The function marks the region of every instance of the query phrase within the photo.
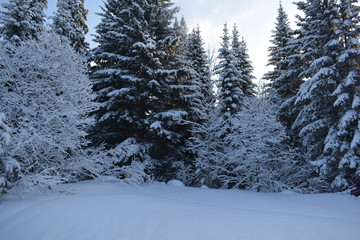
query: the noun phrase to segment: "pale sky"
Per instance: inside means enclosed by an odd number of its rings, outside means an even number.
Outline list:
[[[274,28],[279,4],[279,0],[173,0],[177,6],[182,7],[178,17],[184,16],[188,25],[189,31],[199,24],[205,44],[205,48],[213,48],[218,49],[224,23],[226,22],[231,30],[234,23],[236,23],[240,34],[244,38],[247,43],[250,59],[253,63],[254,69],[254,75],[259,79],[270,69],[266,67],[268,56],[267,48],[270,46],[271,32]],[[85,0],[86,8],[89,9],[88,24],[90,31],[87,38],[93,48],[94,44],[91,41],[95,26],[99,23],[100,17],[95,14],[101,11],[102,0]],[[288,15],[293,27],[295,27],[295,15],[299,13],[292,2],[297,0],[282,0],[282,4],[285,10]],[[56,9],[56,0],[48,0],[49,4],[49,8],[46,14],[51,15]],[[8,1],[6,0],[0,0],[0,4]]]
[[[176,4],[181,7],[180,15],[184,15],[190,30],[198,24],[199,24],[206,47],[214,48],[218,50],[224,23],[227,22],[229,30],[231,30],[235,22],[240,34],[246,41],[250,58],[253,63],[254,71],[254,75],[259,79],[270,69],[266,67],[268,59],[268,47],[270,46],[271,32],[275,27],[275,23],[278,12],[279,4],[279,0],[175,0]],[[291,3],[297,0],[282,0],[283,7],[289,17],[292,27],[295,28],[295,15],[299,13],[295,4]]]

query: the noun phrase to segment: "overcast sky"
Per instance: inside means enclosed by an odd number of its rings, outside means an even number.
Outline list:
[[[248,46],[250,58],[255,69],[254,74],[259,80],[268,69],[266,69],[269,41],[271,38],[271,32],[274,28],[277,14],[277,10],[279,6],[279,0],[173,0],[177,6],[182,7],[178,17],[185,16],[189,30],[199,24],[205,44],[205,48],[213,48],[218,49],[224,23],[226,22],[231,29],[235,22],[238,27],[241,36],[243,36]],[[88,21],[87,23],[90,29],[88,39],[89,43],[93,37],[89,36],[94,33],[94,27],[99,23],[100,19],[95,13],[101,12],[100,7],[102,0],[85,0],[86,8],[89,9]],[[292,2],[297,0],[282,0],[282,4],[290,19],[294,27],[295,16],[298,12],[295,5]],[[56,0],[48,0],[49,4],[49,8],[46,14],[51,15],[56,9]],[[0,0],[0,3],[7,2],[7,0]],[[95,46],[92,42],[90,46]]]

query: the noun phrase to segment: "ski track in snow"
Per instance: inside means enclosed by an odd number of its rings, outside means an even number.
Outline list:
[[[0,240],[7,240],[186,240],[303,240],[356,240],[360,235],[360,199],[342,194],[322,194],[304,195],[292,193],[257,193],[248,191],[201,189],[154,183],[135,187],[113,182],[103,182],[99,180],[93,180],[79,183],[60,186],[55,190],[45,195],[26,194],[21,197],[14,195],[3,196],[0,200]]]

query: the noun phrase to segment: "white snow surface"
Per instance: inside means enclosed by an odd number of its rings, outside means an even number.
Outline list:
[[[300,240],[352,240],[359,239],[360,233],[360,199],[344,194],[325,194],[303,195],[290,192],[276,193],[258,193],[249,191],[233,190],[218,190],[199,188],[180,187],[157,183],[145,184],[138,187],[130,186],[114,181],[106,181],[94,180],[74,184],[64,185],[45,195],[25,194],[20,197],[15,195],[7,195],[0,198],[0,238],[4,240],[162,240]]]

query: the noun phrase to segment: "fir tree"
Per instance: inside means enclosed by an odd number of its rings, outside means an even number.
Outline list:
[[[180,28],[181,28],[183,33],[185,33],[182,35],[186,36],[188,31],[188,29],[185,18],[186,17],[182,16],[180,22]]]
[[[232,42],[231,46],[233,54],[235,58],[234,64],[239,74],[238,76],[242,92],[247,96],[251,97],[256,95],[256,90],[255,90],[257,86],[251,81],[256,78],[252,75],[253,69],[251,62],[249,58],[247,47],[244,38],[240,41],[239,37],[239,33],[237,29],[236,25],[234,25],[232,36]]]
[[[285,49],[288,53],[288,57],[283,60],[278,64],[282,66],[282,70],[280,75],[272,85],[271,87],[276,89],[276,96],[272,99],[281,103],[278,116],[280,121],[286,127],[289,136],[295,137],[296,133],[290,128],[301,110],[301,107],[295,107],[296,95],[299,91],[301,83],[304,83],[304,79],[300,75],[306,68],[308,64],[304,60],[302,55],[303,51],[303,41],[307,32],[302,30],[301,26],[298,30],[295,30],[291,33],[295,36],[288,43]],[[295,138],[292,138],[294,144],[297,144]],[[301,21],[299,21],[299,25],[301,25]]]
[[[155,113],[149,116],[150,128],[149,135],[152,146],[150,153],[153,158],[158,160],[161,166],[158,175],[165,177],[165,179],[173,178],[174,173],[169,170],[177,163],[177,159],[188,159],[186,146],[190,135],[190,124],[184,124],[184,120],[195,119],[196,96],[200,90],[194,81],[194,72],[184,60],[181,49],[182,46],[181,39],[172,26],[175,14],[180,10],[169,0],[162,1],[156,0],[153,10],[153,22],[149,27],[152,33],[153,38],[156,43],[158,53],[161,53],[158,58],[161,65],[155,70],[156,76],[154,83],[151,89],[151,95],[148,107]]]
[[[359,123],[360,117],[360,45],[359,40],[360,36],[359,17],[360,7],[356,5],[357,1],[351,0],[342,0],[339,4],[339,13],[334,20],[337,38],[340,44],[340,53],[337,55],[335,67],[339,78],[336,89],[332,94],[334,98],[333,106],[335,114],[335,123],[331,127],[325,139],[324,158],[322,164],[323,174],[329,178],[334,189],[341,189],[355,186],[360,187],[360,174],[359,170],[360,162],[360,127]]]
[[[296,75],[296,72],[291,72],[295,69],[292,69],[293,65],[296,65],[291,61],[294,60],[295,48],[293,40],[294,40],[294,31],[291,30],[289,20],[287,15],[283,8],[281,2],[278,11],[278,15],[276,19],[275,28],[272,32],[273,33],[271,42],[272,46],[268,48],[269,54],[268,66],[273,66],[274,69],[265,74],[263,78],[270,81],[269,88],[275,90],[276,95],[280,98],[280,103],[294,96],[297,92],[302,82]]]
[[[193,83],[193,72],[184,60],[181,51],[183,44],[178,30],[173,25],[174,17],[178,10],[171,1],[147,0],[128,1],[108,0],[103,8],[102,21],[97,27],[97,35],[95,41],[100,44],[92,52],[94,64],[91,76],[95,84],[94,88],[98,95],[98,100],[102,105],[96,113],[97,123],[92,132],[92,139],[97,144],[105,142],[109,148],[113,148],[127,139],[134,138],[136,142],[142,142],[150,146],[148,154],[160,164],[156,176],[172,175],[164,172],[172,167],[172,160],[184,154],[186,142],[190,133],[188,124],[184,124],[183,120],[192,118],[191,114],[195,112],[192,100],[198,89]]]
[[[53,21],[52,25],[52,29],[58,34],[67,37],[70,41],[75,50],[81,53],[84,53],[88,50],[89,46],[87,42],[85,42],[85,36],[88,31],[88,28],[86,24],[88,10],[85,9],[84,2],[86,0],[58,0],[57,5],[57,10],[54,17],[52,17]]]
[[[145,1],[134,1],[108,0],[102,8],[103,12],[99,14],[102,18],[97,28],[97,34],[94,41],[99,44],[96,48],[92,50],[92,60],[95,64],[91,71],[91,78],[94,83],[94,89],[98,95],[98,100],[101,104],[100,109],[95,112],[97,122],[92,132],[92,139],[95,144],[105,143],[109,147],[113,147],[130,137],[140,138],[144,138],[146,127],[144,124],[148,115],[152,113],[147,107],[150,94],[149,89],[154,82],[150,81],[155,78],[154,68],[159,66],[159,62],[156,58],[156,46],[154,42],[147,31],[150,20],[151,13],[150,5]]]
[[[304,12],[305,16],[299,18],[299,24],[302,33],[298,39],[301,44],[301,57],[303,64],[302,66],[304,70],[300,73],[300,77],[308,80],[302,84],[298,93],[295,98],[295,107],[300,110],[292,126],[293,136],[298,138],[299,142],[306,153],[307,159],[319,167],[322,174],[327,170],[324,164],[324,151],[326,137],[331,127],[339,117],[339,113],[333,105],[334,101],[334,97],[333,93],[337,86],[339,74],[336,64],[339,52],[340,44],[334,30],[333,21],[337,14],[336,9],[335,1],[329,0],[317,1],[309,0],[305,2],[297,2],[298,8]]]
[[[213,83],[211,79],[211,75],[210,73],[208,57],[203,45],[204,45],[201,35],[201,32],[199,26],[195,30],[195,27],[190,34],[187,41],[186,54],[186,58],[190,63],[191,68],[196,72],[196,77],[195,81],[199,86],[201,92],[198,100],[200,104],[210,104],[214,102],[214,98]]]
[[[187,127],[183,130],[187,130],[182,135],[186,137],[185,158],[186,159],[180,166],[179,163],[175,163],[181,167],[177,169],[177,179],[181,180],[188,183],[190,169],[194,169],[193,161],[195,153],[192,149],[192,145],[195,143],[190,139],[189,141],[191,129],[194,125],[202,123],[208,119],[204,119],[204,112],[213,110],[215,101],[215,96],[213,92],[213,88],[208,63],[208,59],[205,50],[204,50],[199,27],[197,29],[193,29],[190,35],[189,33],[184,52],[183,61],[188,68],[189,73],[187,77],[187,89],[185,96],[187,96],[186,102],[189,107],[188,114],[186,118]]]
[[[45,21],[45,14],[44,12],[47,6],[47,0],[9,0],[9,3],[2,5],[5,10],[0,12],[0,33],[5,40],[9,40],[15,42],[23,41],[24,40],[33,38],[37,38],[39,33],[44,31],[45,29],[44,25]]]
[[[224,25],[221,47],[219,50],[219,56],[220,62],[216,67],[216,71],[215,73],[219,75],[218,86],[219,110],[225,117],[229,117],[239,111],[241,107],[241,101],[245,94],[242,89],[242,79],[239,79],[241,72],[236,68],[235,63],[236,59],[230,45],[230,37],[228,33],[227,24]]]

